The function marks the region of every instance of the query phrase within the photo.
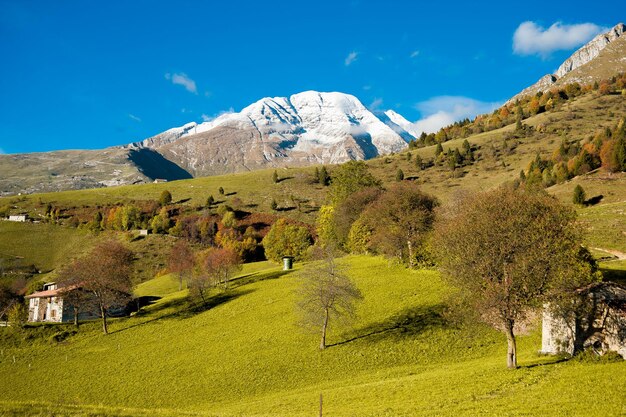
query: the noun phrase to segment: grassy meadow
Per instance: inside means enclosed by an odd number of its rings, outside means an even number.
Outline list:
[[[318,416],[321,393],[325,416],[441,416],[464,415],[626,416],[626,362],[586,357],[570,359],[539,355],[541,337],[538,318],[518,340],[520,370],[507,370],[505,336],[483,325],[453,322],[444,309],[451,292],[436,270],[411,271],[379,257],[349,256],[342,259],[364,296],[356,321],[341,329],[331,324],[328,350],[318,351],[318,335],[307,332],[297,325],[296,295],[302,263],[287,273],[269,261],[245,264],[227,292],[214,290],[206,307],[190,303],[186,289],[179,291],[177,277],[165,273],[166,255],[176,239],[168,235],[137,236],[137,232],[102,232],[96,236],[84,228],[71,227],[62,217],[60,224],[0,222],[0,260],[17,265],[33,265],[42,272],[32,279],[54,279],[55,270],[89,250],[100,238],[119,237],[135,254],[135,296],[153,301],[129,318],[111,320],[109,335],[101,335],[99,322],[85,322],[77,331],[72,325],[29,325],[24,329],[0,327],[0,416],[26,415],[59,416]],[[428,163],[434,156],[435,146],[407,151],[366,161],[372,173],[387,185],[394,183],[397,170],[445,203],[458,192],[486,190],[516,179],[538,153],[547,158],[563,139],[582,140],[626,115],[626,104],[621,96],[598,96],[590,94],[567,103],[562,108],[525,119],[524,123],[542,129],[541,133],[505,141],[514,129],[513,125],[467,138],[476,151],[477,161],[453,172],[445,166],[416,169],[415,154]],[[328,188],[312,182],[314,167],[277,169],[278,183],[271,181],[274,169],[161,183],[6,197],[0,198],[0,208],[7,208],[11,214],[27,213],[38,220],[49,203],[90,220],[96,210],[112,205],[158,199],[163,190],[171,191],[174,210],[199,212],[209,197],[244,211],[290,218],[313,225]],[[572,206],[572,191],[578,183],[585,188],[590,204],[576,208],[589,245],[608,277],[624,279],[626,246],[626,175],[596,171],[546,189],[564,203]],[[443,143],[444,150],[462,146],[463,138]],[[278,210],[271,210],[272,199],[278,203]]]
[[[538,355],[540,335],[536,328],[519,340],[521,370],[507,371],[505,364],[505,336],[481,325],[458,325],[448,321],[442,307],[450,291],[434,270],[409,271],[380,258],[351,256],[343,260],[364,296],[356,321],[349,327],[331,329],[329,349],[318,351],[318,337],[299,328],[295,300],[299,269],[286,273],[268,262],[247,265],[228,291],[214,293],[207,309],[188,304],[184,291],[178,293],[175,277],[165,275],[140,285],[136,293],[161,298],[131,318],[112,320],[110,336],[99,334],[98,323],[85,323],[75,335],[70,325],[40,325],[23,332],[2,329],[0,359],[0,415],[89,415],[308,416],[318,414],[320,392],[323,396],[324,416],[488,415],[614,416],[625,413],[626,363],[590,359],[565,361]]]

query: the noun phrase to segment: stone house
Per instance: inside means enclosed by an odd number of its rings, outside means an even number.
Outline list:
[[[8,221],[19,222],[26,222],[27,220],[27,215],[11,215],[8,217]]]
[[[74,320],[74,312],[72,307],[69,303],[65,303],[61,291],[55,282],[45,283],[43,289],[25,297],[29,300],[28,317],[28,322],[70,322]],[[96,312],[90,311],[81,311],[79,314],[79,320],[92,319],[99,317]]]
[[[564,353],[571,354],[582,349],[591,348],[600,354],[613,350],[626,359],[626,287],[612,282],[602,282],[593,284],[578,290],[579,294],[586,300],[585,314],[577,320],[560,317],[551,312],[549,308],[544,308],[542,328],[542,353],[553,354]]]

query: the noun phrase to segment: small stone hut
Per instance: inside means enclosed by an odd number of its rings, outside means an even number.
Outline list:
[[[576,320],[556,316],[549,308],[544,308],[542,328],[542,353],[552,354],[565,353],[572,354],[581,349],[590,348],[601,354],[611,351],[616,352],[626,359],[626,287],[612,282],[602,282],[592,284],[577,291],[588,302],[587,315]]]

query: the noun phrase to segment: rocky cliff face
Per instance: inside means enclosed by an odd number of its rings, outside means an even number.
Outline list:
[[[573,53],[569,58],[562,63],[554,74],[548,74],[544,76],[536,83],[517,94],[509,100],[514,101],[518,98],[541,91],[545,91],[554,86],[575,82],[588,83],[609,77],[620,71],[626,70],[626,45],[626,26],[620,23],[607,32],[599,35]]]
[[[579,49],[558,68],[555,74],[556,78],[561,78],[570,72],[584,65],[597,57],[606,46],[623,36],[626,28],[624,24],[620,23],[607,32],[597,36],[585,45]]]

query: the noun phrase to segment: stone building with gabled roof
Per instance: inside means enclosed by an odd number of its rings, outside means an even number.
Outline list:
[[[59,288],[55,281],[44,284],[43,290],[30,294],[24,298],[29,299],[28,318],[28,322],[70,322],[74,320],[74,315],[73,306],[64,301],[63,292],[64,288]],[[97,313],[87,310],[79,312],[78,320],[93,319],[98,317]]]

